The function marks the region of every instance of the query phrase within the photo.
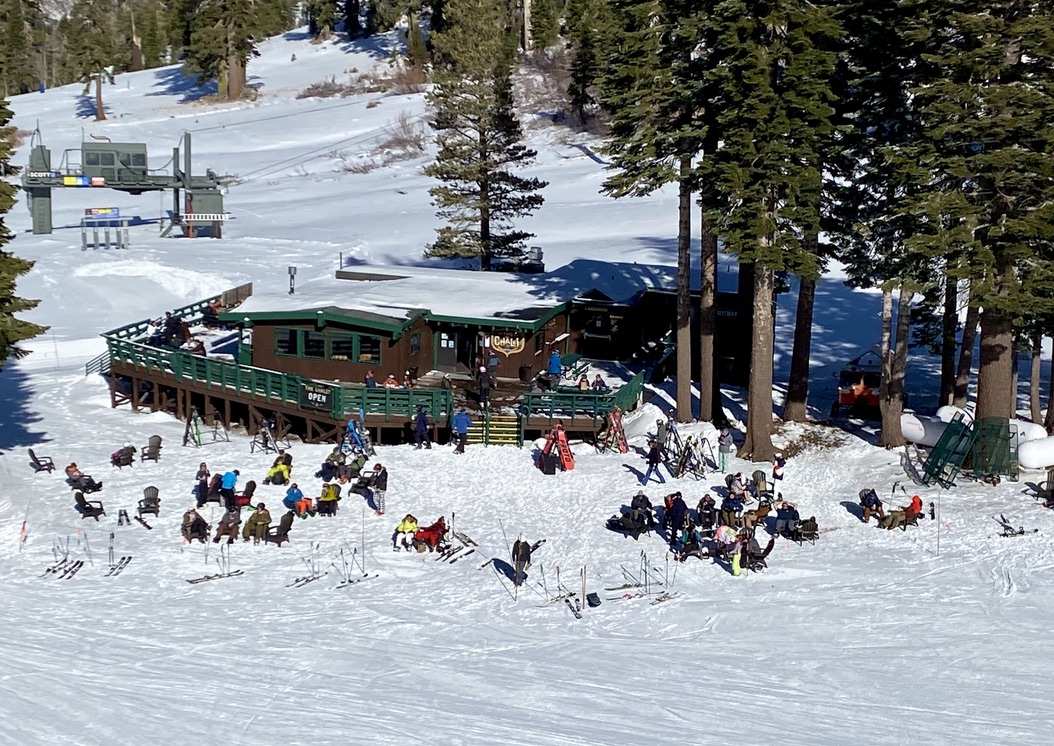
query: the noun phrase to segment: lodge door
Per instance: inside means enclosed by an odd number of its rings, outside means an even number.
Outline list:
[[[438,370],[446,372],[456,372],[458,352],[458,335],[454,332],[439,331],[436,337],[435,366]]]

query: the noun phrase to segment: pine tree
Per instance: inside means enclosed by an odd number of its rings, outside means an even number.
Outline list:
[[[571,53],[570,78],[568,89],[569,100],[580,122],[584,124],[600,112],[600,95],[598,83],[602,73],[602,51],[605,47],[605,40],[611,38],[613,19],[606,0],[577,0],[568,10],[567,38]]]
[[[913,19],[912,30],[932,36],[941,46],[932,59],[944,75],[917,92],[932,156],[919,163],[942,188],[920,196],[914,203],[916,212],[941,218],[927,221],[916,241],[923,246],[941,245],[947,225],[969,231],[970,238],[963,265],[970,279],[971,303],[980,306],[981,351],[978,375],[976,416],[1014,417],[1016,409],[1013,348],[1017,318],[1050,310],[1054,281],[1054,143],[1054,9],[1050,5],[998,0],[966,0],[940,7],[944,14]]]
[[[35,80],[29,43],[32,35],[27,16],[27,3],[23,0],[1,0],[0,5],[0,31],[3,42],[0,46],[0,81],[5,96],[27,93],[31,90]]]
[[[79,81],[85,83],[85,97],[93,84],[95,89],[94,112],[96,121],[106,120],[102,93],[104,81],[113,82],[112,66],[115,52],[113,42],[115,36],[112,22],[115,12],[115,5],[108,0],[77,0],[71,11],[71,38],[72,59]]]
[[[27,353],[16,345],[43,333],[47,328],[18,319],[15,315],[35,308],[40,301],[22,299],[15,295],[17,278],[32,269],[33,262],[19,258],[9,252],[0,250],[0,367],[10,356],[21,357]],[[10,172],[9,164],[15,128],[9,126],[12,116],[6,101],[0,99],[0,174]],[[8,180],[0,179],[0,247],[7,245],[13,237],[2,218],[11,210],[16,200],[16,189]]]
[[[343,13],[346,34],[352,39],[358,38],[362,32],[362,28],[360,24],[361,5],[360,0],[345,0],[344,4]]]
[[[754,266],[754,310],[747,431],[739,456],[758,461],[771,460],[775,451],[771,442],[774,272],[814,273],[816,258],[802,247],[803,237],[819,231],[819,196],[822,180],[822,144],[832,131],[831,81],[835,61],[831,42],[841,31],[827,10],[804,0],[740,0],[717,5],[711,22],[716,33],[706,72],[713,86],[711,105],[716,107],[721,143],[703,163],[701,181],[710,182],[716,197],[707,214],[729,250]]]
[[[531,34],[533,47],[541,50],[550,47],[556,43],[559,31],[559,19],[555,0],[531,0],[530,8]]]
[[[149,69],[164,64],[165,56],[164,32],[161,23],[162,12],[158,3],[154,0],[149,0],[142,8],[137,16],[137,24],[141,40],[141,44],[144,66]]]
[[[502,0],[452,0],[446,6],[446,30],[432,36],[436,55],[435,84],[427,99],[434,111],[432,126],[437,132],[438,158],[424,170],[441,183],[430,190],[438,215],[447,224],[437,230],[438,239],[426,249],[426,257],[479,257],[483,271],[490,270],[493,257],[522,257],[524,243],[532,234],[513,228],[513,220],[533,213],[544,203],[539,192],[547,183],[514,173],[529,165],[537,153],[522,145],[522,130],[514,112],[510,75],[514,42]]]
[[[407,31],[407,43],[408,57],[412,66],[418,70],[423,70],[427,67],[429,60],[429,56],[427,48],[416,13],[410,12]]]
[[[227,100],[237,100],[244,94],[246,83],[246,66],[249,58],[258,55],[254,39],[260,24],[253,13],[253,0],[201,0],[192,26],[190,47],[185,50],[185,63],[191,72],[195,72],[205,78],[217,81],[219,98]]]
[[[338,6],[338,0],[309,0],[307,7],[310,34],[323,41],[327,41],[331,38],[333,30],[340,16],[340,10]]]

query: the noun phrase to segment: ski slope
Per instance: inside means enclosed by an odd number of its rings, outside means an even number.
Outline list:
[[[901,533],[863,526],[847,506],[867,486],[903,505],[913,493],[900,453],[879,449],[863,427],[835,448],[807,450],[789,461],[783,493],[826,530],[814,546],[778,540],[766,572],[733,577],[718,564],[668,561],[665,544],[652,533],[635,542],[604,529],[605,521],[638,490],[646,434],[668,405],[666,391],[626,419],[630,454],[597,454],[578,444],[576,469],[548,477],[532,466],[532,448],[472,447],[461,457],[447,448],[381,447],[377,456],[391,472],[387,515],[378,517],[356,495],[345,495],[337,517],[297,520],[285,547],[232,544],[229,565],[245,574],[191,586],[186,580],[217,572],[218,544],[182,546],[178,529],[199,461],[261,483],[256,494],[278,520],[284,489],[261,485],[272,456],[251,452],[244,432],[198,449],[180,446],[184,426],[167,415],[110,408],[106,383],[84,375],[83,364],[105,348],[99,333],[248,281],[281,289],[293,264],[301,282],[333,273],[341,253],[367,265],[430,266],[420,255],[436,224],[420,168],[427,156],[363,174],[340,173],[341,158],[374,151],[399,113],[423,117],[423,97],[374,95],[322,100],[294,98],[309,83],[384,63],[386,41],[314,46],[293,33],[267,42],[248,70],[261,93],[254,103],[209,105],[171,69],[123,75],[105,93],[110,119],[99,124],[80,116],[79,85],[13,99],[17,126],[40,129],[53,154],[78,145],[82,132],[148,143],[157,168],[184,131],[193,133],[195,164],[244,178],[225,198],[233,217],[222,241],[159,238],[156,220],[167,206],[155,197],[73,189],[54,192],[55,234],[33,237],[23,205],[9,215],[14,252],[38,263],[19,283],[19,295],[43,299],[28,318],[51,327],[25,360],[9,362],[0,376],[0,476],[0,585],[8,631],[0,641],[0,743],[107,745],[198,742],[236,744],[616,744],[711,743],[866,744],[1046,743],[1054,739],[1054,710],[1045,689],[1053,654],[1045,641],[1053,604],[1052,516],[1027,495],[1027,482],[918,491],[925,503],[940,502],[940,516]],[[535,174],[549,181],[545,207],[529,222],[551,270],[584,258],[666,265],[675,264],[675,194],[615,202],[596,193],[606,174],[588,140],[566,145],[560,133],[534,129]],[[815,406],[823,409],[838,365],[878,338],[878,299],[828,278],[817,297]],[[427,525],[442,514],[481,546],[454,565],[391,550],[392,529],[407,511]],[[63,465],[73,460],[104,483],[105,518],[81,521],[61,474],[33,474],[25,453],[29,447]],[[140,218],[129,251],[81,251],[78,224],[83,208],[111,205]],[[526,586],[515,597],[507,576],[508,546],[521,533],[531,541],[544,538]],[[720,474],[672,481],[646,488],[654,502],[677,488],[690,506],[724,484]],[[294,479],[312,497],[321,486],[312,475],[331,447],[293,443]],[[107,456],[128,440],[140,447],[155,433],[165,440],[160,460],[117,470]],[[544,603],[559,582],[577,591],[583,567],[587,588],[604,600],[577,620],[563,603]],[[619,598],[626,571],[639,575],[644,551],[655,591],[668,584],[672,599]],[[150,484],[160,489],[161,516],[118,527],[117,509],[132,509]],[[794,298],[779,297],[777,371],[787,368]],[[71,580],[43,577],[58,544],[86,564]],[[341,550],[377,577],[340,589]],[[105,578],[110,532],[116,556],[134,557],[122,574]],[[299,588],[287,586],[305,573],[316,547],[323,578]],[[1001,512],[1029,533],[1004,539],[991,516]],[[920,398],[933,386],[916,366],[909,385]],[[731,415],[742,419],[741,391],[725,398]],[[801,426],[788,426],[776,439],[785,444],[802,436]],[[764,468],[732,459],[735,470]]]

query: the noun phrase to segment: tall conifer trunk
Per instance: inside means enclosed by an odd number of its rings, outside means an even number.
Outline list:
[[[817,280],[810,276],[802,276],[800,281],[796,312],[794,338],[787,394],[783,415],[783,420],[802,422],[807,421],[807,406],[809,379],[809,365],[811,353],[811,342],[816,284]]]
[[[773,300],[774,274],[772,269],[761,264],[754,264],[753,328],[748,398],[748,410],[745,442],[737,454],[740,458],[746,458],[756,462],[773,460],[775,450],[771,441],[772,417]]]
[[[1042,422],[1042,411],[1040,395],[1041,379],[1041,352],[1042,334],[1037,331],[1033,333],[1031,344],[1030,379],[1029,393],[1030,407],[1030,417],[1033,422],[1038,424]]]
[[[101,70],[95,77],[95,106],[96,110],[95,121],[102,121],[107,119],[104,109],[103,98],[103,80],[104,74]]]
[[[691,160],[686,158],[681,160],[680,171],[678,214],[678,239],[676,334],[677,352],[676,367],[677,371],[676,394],[676,418],[678,422],[689,422],[693,420],[691,385],[691,307],[690,290],[692,194],[689,179],[691,168]]]
[[[716,283],[717,261],[717,238],[703,208],[701,212],[701,261],[699,362],[699,402],[700,406],[699,417],[700,421],[714,421],[714,411],[720,411],[719,383],[715,374]]]
[[[980,356],[977,385],[976,420],[988,417],[1014,418],[1016,394],[1013,390],[1013,320],[1010,313],[996,307],[986,307],[980,313]],[[1008,294],[1007,277],[1009,270],[1005,269],[997,277],[995,291],[996,296],[1004,296]]]
[[[967,404],[969,387],[972,371],[974,345],[979,321],[980,308],[970,299],[965,319],[957,366],[954,391],[953,406],[962,408]]]
[[[881,350],[882,356],[882,375],[880,387],[880,410],[882,420],[880,442],[887,449],[901,446],[905,444],[900,421],[903,410],[903,397],[907,358],[908,338],[910,327],[910,306],[913,292],[901,287],[899,293],[895,342],[892,338],[892,288],[883,289]]]
[[[956,349],[956,335],[958,304],[958,283],[956,278],[946,275],[942,321],[940,390],[938,402],[938,407],[951,404],[954,399],[956,371],[955,353]]]

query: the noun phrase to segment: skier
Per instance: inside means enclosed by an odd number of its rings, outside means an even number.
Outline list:
[[[649,449],[646,455],[646,459],[648,467],[647,470],[641,479],[641,484],[646,485],[650,480],[652,473],[656,475],[660,483],[665,483],[665,479],[658,468],[661,461],[661,455],[659,446],[656,441],[652,440],[649,443]]]
[[[427,412],[423,406],[418,406],[417,413],[415,419],[414,437],[416,445],[416,449],[421,449],[422,445],[427,449],[431,449],[431,443],[429,435],[429,429]]]
[[[521,533],[518,538],[514,543],[511,551],[514,570],[513,585],[518,587],[522,584],[526,571],[530,569],[531,563],[531,546],[529,542],[525,541]]]
[[[457,443],[455,453],[463,454],[467,440],[467,432],[472,423],[464,408],[460,408],[458,412],[453,419],[451,425],[457,439]]]
[[[729,430],[726,428],[721,430],[718,440],[719,448],[719,470],[724,474],[727,470],[728,459],[734,448],[734,440]]]
[[[384,515],[385,511],[385,502],[388,480],[388,473],[381,463],[377,463],[374,467],[374,474],[372,486],[373,497],[377,515]]]

